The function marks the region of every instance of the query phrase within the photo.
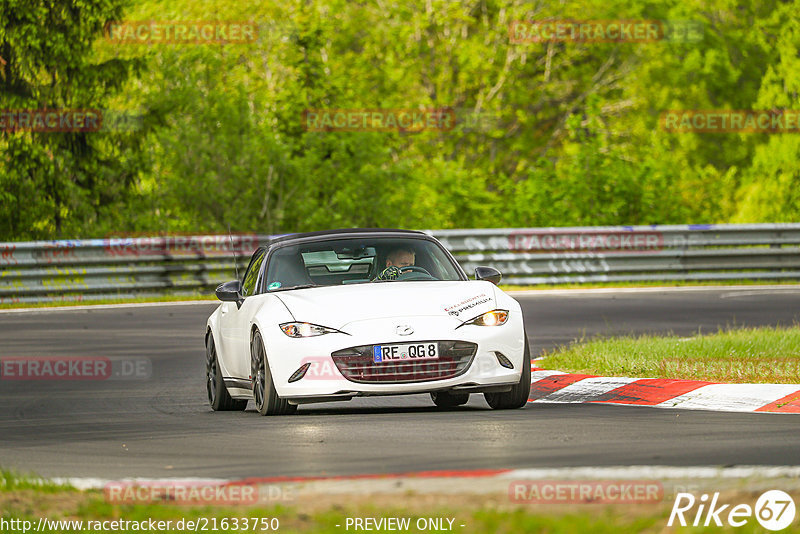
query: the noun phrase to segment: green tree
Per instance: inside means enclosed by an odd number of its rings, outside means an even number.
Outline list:
[[[97,224],[110,228],[115,218],[115,208],[127,199],[140,164],[138,140],[130,133],[64,131],[56,132],[13,130],[6,128],[0,132],[0,150],[4,155],[4,164],[0,169],[3,200],[0,210],[0,237],[17,239],[78,235]],[[28,0],[0,0],[0,56],[6,61],[0,95],[0,110],[103,110],[112,96],[139,62],[116,59],[98,63],[93,61],[93,42],[107,23],[121,17],[122,3],[115,1],[89,2],[81,0],[32,1]]]
[[[800,141],[796,133],[770,135],[766,142],[757,147],[751,165],[744,173],[742,184],[738,192],[737,210],[733,220],[737,222],[796,222],[800,221]],[[778,5],[769,18],[758,28],[765,45],[774,48],[778,55],[777,60],[768,65],[760,86],[758,97],[754,105],[755,109],[787,110],[795,114],[800,110],[800,18],[800,0]],[[777,36],[774,42],[766,36]]]

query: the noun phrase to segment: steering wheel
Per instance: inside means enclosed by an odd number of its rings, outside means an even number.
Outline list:
[[[408,271],[417,272],[433,278],[433,277],[426,269],[414,265],[404,266],[405,267],[390,266],[385,269],[376,277],[376,281],[396,280]]]
[[[414,265],[411,265],[407,266],[398,268],[401,272],[401,274],[405,272],[406,271],[418,272],[424,274],[433,278],[433,276],[425,269],[421,267]]]

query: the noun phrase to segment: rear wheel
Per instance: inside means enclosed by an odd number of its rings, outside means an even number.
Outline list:
[[[528,398],[530,394],[531,378],[531,363],[529,346],[527,336],[525,336],[524,343],[525,341],[524,355],[522,364],[523,368],[520,380],[509,392],[499,393],[484,393],[485,400],[492,409],[512,409],[524,407],[527,403]]]
[[[207,392],[210,405],[214,411],[244,411],[247,405],[247,400],[238,400],[232,399],[224,383],[223,377],[219,367],[213,335],[209,334],[206,341],[207,362],[206,377]]]
[[[256,331],[251,342],[251,374],[253,382],[253,395],[256,408],[261,415],[287,415],[295,412],[297,407],[277,395],[271,375],[262,338],[260,332]]]
[[[449,408],[459,406],[467,403],[469,399],[469,393],[453,393],[445,391],[430,392],[431,399],[438,408]]]

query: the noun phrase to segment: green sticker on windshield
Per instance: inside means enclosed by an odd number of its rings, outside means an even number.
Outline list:
[[[273,282],[268,285],[268,290],[272,290],[280,288],[282,284],[280,283],[282,282],[275,281],[277,282]]]

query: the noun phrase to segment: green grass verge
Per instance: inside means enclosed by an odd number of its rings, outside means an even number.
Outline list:
[[[70,486],[62,484],[57,484],[47,479],[42,478],[35,475],[21,474],[8,470],[0,470],[0,493],[5,493],[23,490],[33,490],[45,493],[56,493],[74,490]]]
[[[722,331],[712,334],[689,337],[669,336],[630,336],[581,342],[543,354],[545,358],[538,363],[540,367],[568,372],[613,376],[687,379],[739,383],[800,383],[800,325],[787,328],[745,328]]]

